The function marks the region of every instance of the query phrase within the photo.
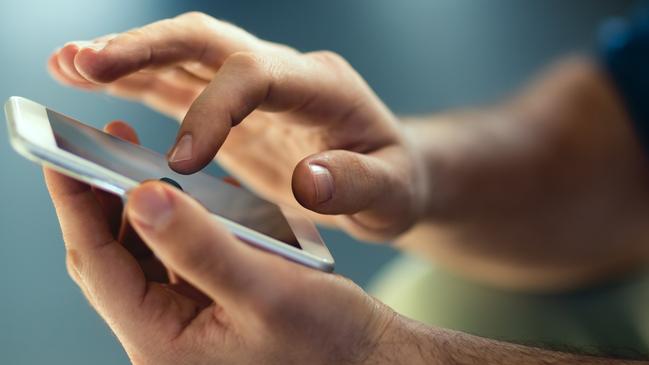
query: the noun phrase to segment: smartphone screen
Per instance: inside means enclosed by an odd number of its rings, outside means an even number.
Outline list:
[[[169,167],[166,158],[157,152],[129,143],[56,112],[47,109],[47,113],[57,146],[61,149],[108,169],[137,182],[170,178],[179,184],[184,191],[199,201],[211,212],[222,217],[297,248],[301,248],[287,221],[279,207],[256,196],[247,190],[225,182],[213,176],[200,172],[190,175],[182,175],[175,172]]]

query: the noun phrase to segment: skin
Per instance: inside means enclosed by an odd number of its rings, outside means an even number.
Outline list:
[[[44,170],[45,178],[60,221],[66,246],[68,271],[88,300],[114,332],[134,364],[369,364],[566,364],[635,364],[631,361],[601,359],[551,352],[487,340],[465,334],[425,327],[398,315],[363,291],[348,279],[310,269],[240,243],[197,202],[177,189],[160,182],[147,182],[129,193],[127,206],[122,209],[118,198],[50,170]],[[135,132],[123,122],[107,125],[107,132],[135,143]],[[123,225],[115,224],[127,218],[137,235],[128,235]],[[143,243],[150,251],[140,248]]]
[[[232,175],[269,200],[299,207],[320,222],[340,227],[360,238],[376,240],[391,238],[409,228],[424,209],[424,174],[412,149],[399,129],[397,119],[381,102],[364,81],[341,57],[330,52],[299,53],[285,46],[260,40],[238,28],[199,13],[189,13],[110,37],[104,48],[98,51],[105,39],[92,43],[69,43],[53,55],[47,63],[53,76],[66,84],[138,100],[183,122],[177,137],[192,135],[192,159],[169,163],[178,172],[191,173],[201,169],[219,153],[217,159]],[[328,200],[319,202],[309,164],[326,168],[333,182],[333,194]]]
[[[649,256],[646,244],[649,234],[644,224],[649,218],[649,168],[621,102],[597,65],[581,57],[557,63],[512,100],[487,108],[398,121],[343,58],[330,52],[300,53],[290,48],[256,38],[243,30],[200,13],[189,13],[119,34],[102,37],[92,42],[71,42],[53,54],[48,63],[52,75],[66,85],[101,91],[138,101],[182,121],[178,137],[192,135],[191,158],[169,163],[176,170],[185,174],[199,170],[214,158],[242,182],[269,200],[298,207],[318,222],[337,227],[363,240],[395,242],[465,275],[500,286],[529,290],[564,290],[593,283],[643,266]],[[317,198],[316,177],[309,166],[324,167],[333,181],[332,196],[324,202]]]
[[[649,219],[649,166],[646,153],[639,144],[624,106],[611,83],[595,63],[587,59],[574,57],[553,65],[514,98],[493,107],[435,116],[425,120],[405,121],[407,132],[420,136],[415,142],[425,158],[433,192],[424,218],[398,240],[404,247],[413,250],[476,280],[519,290],[558,291],[591,285],[644,268],[649,256],[649,230],[646,223]]]
[[[191,149],[171,148],[169,166],[182,173],[195,173],[214,158],[242,182],[270,200],[299,207],[319,222],[332,225],[362,239],[378,241],[393,240],[461,272],[499,285],[534,290],[558,290],[582,285],[642,266],[648,257],[646,249],[649,177],[645,159],[620,101],[598,67],[585,59],[575,59],[554,66],[518,97],[491,108],[399,121],[341,57],[329,52],[304,53],[259,39],[234,26],[199,13],[191,13],[92,41],[69,43],[53,54],[48,63],[52,75],[67,85],[137,100],[182,121],[176,143],[191,137]],[[70,272],[91,302],[115,332],[134,363],[418,363],[503,364],[602,363],[607,362],[509,345],[461,334],[423,327],[396,315],[341,277],[309,270],[241,244],[212,221],[198,204],[168,186],[149,182],[130,193],[126,213],[137,235],[120,224],[119,204],[111,197],[49,171],[45,173],[67,243]],[[135,133],[124,124],[108,127],[112,133],[135,142]],[[319,189],[321,181],[332,181],[332,189]],[[161,209],[161,200],[171,209]]]

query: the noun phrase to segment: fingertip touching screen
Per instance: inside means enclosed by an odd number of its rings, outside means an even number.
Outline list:
[[[301,248],[286,219],[279,207],[258,197],[243,188],[236,186],[228,178],[220,179],[202,172],[189,175],[182,175],[175,172],[169,167],[166,158],[161,154],[137,145],[127,142],[84,124],[64,115],[47,109],[47,113],[57,146],[61,149],[108,169],[137,182],[167,178],[177,182],[184,191],[199,201],[211,212],[224,218],[297,248]]]

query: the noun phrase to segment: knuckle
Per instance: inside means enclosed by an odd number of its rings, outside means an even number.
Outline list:
[[[147,35],[147,28],[145,27],[137,27],[139,28],[134,28],[122,33],[116,38],[120,40],[120,41],[125,40],[136,40],[146,35]],[[162,22],[165,20],[161,21]]]
[[[207,14],[199,11],[191,11],[182,14],[176,17],[176,19],[187,21],[193,23],[198,23],[200,24],[212,22],[214,18]]]
[[[264,85],[271,80],[279,77],[277,66],[267,58],[251,52],[238,52],[229,56],[226,60],[223,68],[240,75],[245,75],[246,80],[251,81],[256,85]]]
[[[205,13],[197,11],[192,11],[180,15],[175,18],[170,19],[175,23],[183,27],[188,28],[192,28],[196,30],[207,34],[211,34],[217,36],[213,32],[214,27],[219,21],[215,18]]]
[[[66,268],[69,276],[77,283],[79,283],[81,279],[80,275],[81,267],[81,260],[80,256],[78,252],[74,250],[68,250],[66,254]]]
[[[305,54],[308,60],[312,63],[314,68],[319,69],[323,73],[327,75],[327,83],[331,89],[336,91],[341,99],[352,100],[365,93],[364,87],[364,83],[361,77],[353,68],[346,59],[337,53],[327,50],[317,51]],[[344,85],[346,86],[342,91],[339,85]]]
[[[190,244],[183,244],[175,246],[173,246],[178,248],[173,249],[173,254],[183,267],[192,268],[193,271],[203,273],[210,269],[210,263],[206,255],[202,255],[197,248],[206,247],[198,240]]]
[[[142,27],[138,28],[131,29],[120,34],[110,41],[111,44],[132,44],[139,43],[146,40],[150,33],[147,27]]]
[[[230,66],[243,69],[247,72],[251,72],[256,73],[261,72],[263,68],[263,61],[260,56],[254,53],[250,52],[236,52],[231,55],[227,58],[225,63]]]
[[[347,69],[352,68],[348,62],[344,57],[337,53],[333,51],[327,50],[322,50],[309,53],[307,55],[318,62],[332,68],[337,69]]]
[[[205,253],[213,251],[209,249],[215,246],[214,242],[208,239],[195,238],[195,239],[186,238],[194,242],[177,242],[180,244],[170,244],[173,248],[171,253],[180,266],[185,267],[201,277],[207,277],[212,276],[225,277],[230,275],[225,263],[220,260],[215,260],[213,255]]]
[[[340,161],[333,166],[332,166],[335,173],[343,177],[345,181],[349,181],[353,183],[357,183],[362,186],[368,186],[368,184],[373,183],[374,171],[373,169],[365,160],[354,154],[348,153],[338,154],[338,156],[332,154],[331,159]]]

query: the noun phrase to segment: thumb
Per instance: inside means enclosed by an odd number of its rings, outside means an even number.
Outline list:
[[[411,180],[411,173],[407,163],[396,149],[389,147],[370,154],[363,154],[342,150],[334,150],[312,155],[302,160],[295,168],[292,179],[292,189],[297,201],[307,209],[324,214],[342,214],[352,216],[355,223],[373,231],[402,230],[402,227],[395,227],[396,221],[412,213],[415,194]]]
[[[199,203],[177,189],[159,182],[146,182],[129,193],[126,211],[128,217],[138,234],[160,260],[169,268],[225,307],[234,308],[250,300],[257,287],[255,283],[267,286],[270,282],[266,279],[282,281],[277,277],[282,271],[282,260],[251,247],[237,240],[207,211]]]

